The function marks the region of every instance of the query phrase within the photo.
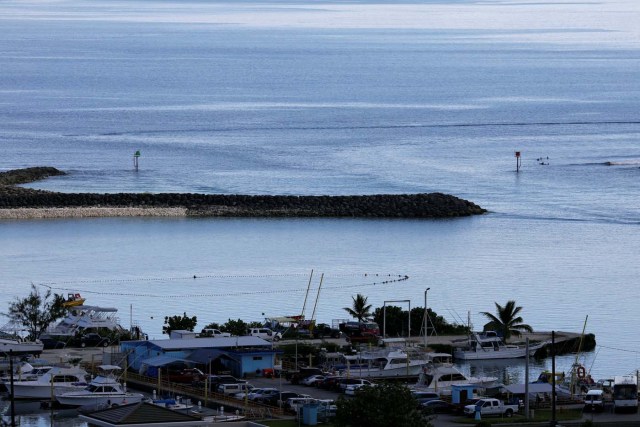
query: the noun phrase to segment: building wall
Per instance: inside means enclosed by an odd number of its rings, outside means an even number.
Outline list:
[[[256,375],[256,373],[262,373],[263,369],[273,369],[276,351],[262,351],[247,353],[228,351],[231,360],[222,359],[225,366],[227,366],[234,376],[240,377]],[[121,351],[128,353],[128,366],[133,370],[142,374],[148,374],[148,372],[141,372],[142,369],[146,370],[145,359],[148,359],[163,355],[178,359],[187,359],[192,350],[171,351],[167,352],[148,341],[130,341],[121,343]]]
[[[255,353],[243,354],[241,357],[241,370],[240,375],[242,376],[246,375],[250,376],[258,373],[262,373],[263,369],[273,369],[274,363],[275,353],[269,352],[263,352],[259,353]]]

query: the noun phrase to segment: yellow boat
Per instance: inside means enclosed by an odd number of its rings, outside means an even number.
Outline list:
[[[82,298],[80,294],[78,293],[74,294],[69,292],[67,300],[63,303],[64,308],[65,307],[71,307],[83,305],[84,301],[85,303],[85,298]]]

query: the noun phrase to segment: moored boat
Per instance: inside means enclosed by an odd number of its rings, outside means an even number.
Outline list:
[[[446,353],[428,353],[428,361],[419,376],[415,388],[422,390],[431,390],[446,394],[451,392],[451,386],[456,385],[473,385],[479,388],[485,388],[497,385],[498,377],[469,377],[465,375],[454,366],[451,355]]]
[[[0,353],[8,355],[11,354],[16,355],[21,355],[30,354],[37,355],[41,354],[44,348],[44,344],[40,340],[32,341],[28,341],[19,337],[4,335],[0,339]]]
[[[67,298],[63,304],[61,304],[65,307],[71,307],[83,305],[86,299],[82,297],[79,293],[69,293]]]
[[[56,395],[56,400],[61,404],[67,406],[83,406],[104,407],[129,404],[143,401],[144,395],[140,393],[127,392],[126,385],[120,384],[117,380],[116,375],[122,370],[119,366],[109,365],[102,365],[97,368],[101,371],[84,389],[65,392]]]
[[[534,355],[536,351],[543,347],[545,343],[538,343],[527,346],[525,345],[516,345],[506,344],[502,338],[498,336],[496,332],[491,331],[485,332],[476,332],[472,333],[462,346],[455,348],[453,355],[455,359],[464,360],[510,359],[530,357]]]
[[[41,376],[32,380],[14,381],[13,387],[15,399],[55,399],[56,395],[71,391],[84,389],[87,385],[86,381],[89,375],[85,370],[76,365],[62,367],[56,366]]]
[[[427,361],[418,357],[410,357],[407,351],[400,349],[385,349],[381,350],[362,352],[357,359],[352,360],[356,363],[354,367],[347,366],[346,373],[351,376],[362,378],[371,378],[380,379],[398,377],[415,377],[419,375]]]

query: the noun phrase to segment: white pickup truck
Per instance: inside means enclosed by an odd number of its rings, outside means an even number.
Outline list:
[[[505,404],[500,400],[493,398],[485,398],[477,401],[475,405],[467,405],[464,409],[464,414],[468,416],[474,416],[477,410],[479,410],[481,416],[490,416],[492,415],[510,417],[519,410],[518,405],[509,405]]]
[[[231,337],[231,334],[227,332],[221,332],[221,331],[217,329],[216,329],[207,328],[203,329],[200,335],[202,337]]]

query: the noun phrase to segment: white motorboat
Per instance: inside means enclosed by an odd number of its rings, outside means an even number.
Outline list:
[[[102,365],[98,367],[100,374],[93,379],[84,389],[65,392],[55,396],[57,401],[61,404],[67,406],[81,406],[106,407],[140,402],[144,399],[144,395],[140,393],[127,392],[126,385],[122,385],[117,381],[116,374],[122,370],[119,366],[111,365]]]
[[[27,362],[23,362],[18,364],[13,373],[13,382],[30,380],[35,380],[53,368],[52,366],[46,366],[46,365],[35,367]],[[4,387],[9,391],[12,374],[8,373],[0,377],[0,382]]]
[[[17,337],[2,336],[4,337],[0,337],[0,354],[5,353],[3,354],[10,355],[8,354],[19,355],[32,354],[37,355],[42,353],[44,346],[44,344],[38,340],[34,341],[27,341]]]
[[[529,346],[527,351],[526,345],[508,345],[493,331],[477,332],[472,333],[462,346],[454,349],[454,358],[461,360],[476,360],[499,359],[525,358],[533,356],[537,350],[543,347],[545,343],[537,343]]]
[[[114,332],[120,333],[125,330],[119,323],[116,308],[82,305],[70,307],[66,317],[49,329],[42,336],[43,338],[54,339],[65,341],[89,331],[91,332],[108,330]]]
[[[419,376],[415,388],[422,390],[437,391],[443,394],[451,393],[451,385],[473,385],[482,388],[496,386],[498,383],[498,377],[468,377],[461,372],[454,366],[451,355],[446,353],[427,353],[428,361]]]
[[[418,357],[410,357],[406,350],[400,349],[388,349],[368,352],[362,352],[354,361],[356,365],[352,367],[348,365],[345,373],[353,377],[364,378],[381,378],[404,377],[418,376],[427,362],[425,359]]]
[[[87,385],[88,372],[76,365],[62,367],[56,366],[41,376],[31,380],[15,381],[13,385],[14,397],[18,399],[54,399],[56,395],[71,391],[84,389]]]

